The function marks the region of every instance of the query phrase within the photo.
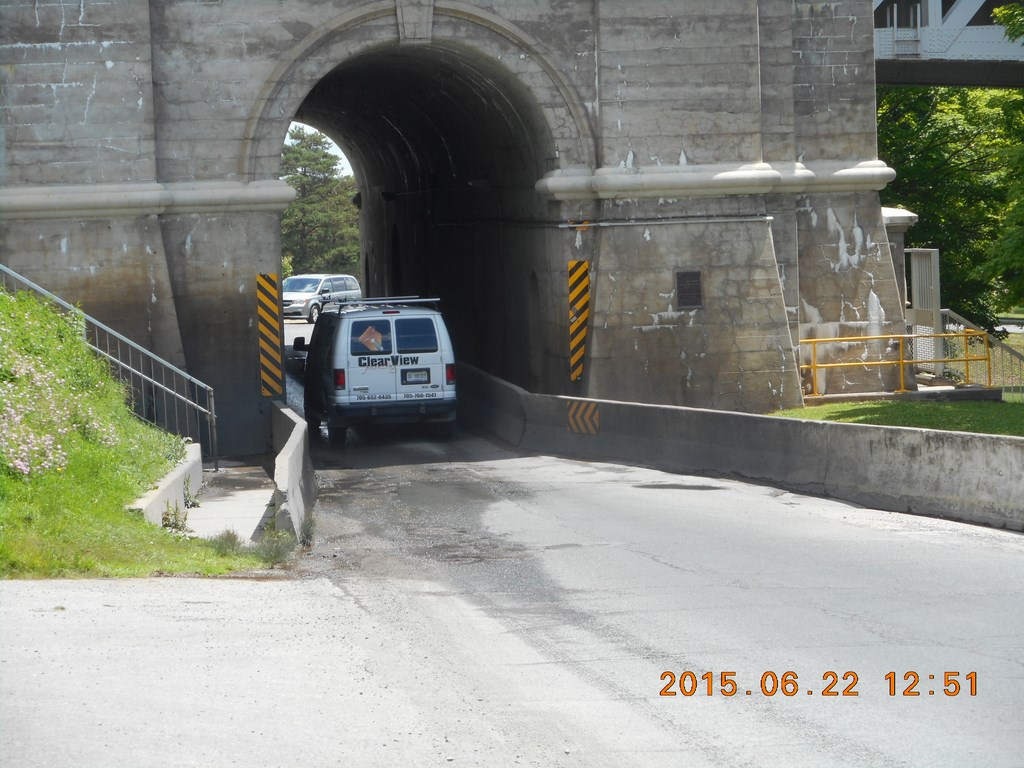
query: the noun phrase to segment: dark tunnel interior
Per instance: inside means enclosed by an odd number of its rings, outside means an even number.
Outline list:
[[[348,59],[320,81],[307,96],[293,119],[322,131],[338,144],[350,160],[359,184],[360,225],[365,294],[439,296],[459,358],[528,388],[543,389],[544,348],[543,299],[538,294],[538,273],[547,269],[545,222],[553,217],[547,201],[533,189],[553,161],[554,145],[535,99],[523,84],[499,63],[449,45],[386,46]]]

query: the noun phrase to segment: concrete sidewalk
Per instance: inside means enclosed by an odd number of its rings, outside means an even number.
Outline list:
[[[273,456],[252,456],[220,459],[220,470],[215,471],[210,464],[204,465],[202,485],[196,497],[200,506],[188,508],[187,526],[199,537],[213,538],[227,530],[234,531],[242,541],[252,540],[267,521],[273,520],[275,509],[274,505]]]
[[[275,403],[273,416],[274,434],[273,451],[265,454],[220,458],[218,471],[212,462],[204,463],[199,444],[187,444],[185,459],[158,483],[129,506],[154,525],[162,525],[168,514],[185,515],[185,526],[201,537],[213,538],[227,530],[233,531],[245,542],[259,537],[268,522],[278,530],[289,530],[298,536],[316,501],[316,480],[308,449],[307,429],[304,420],[285,406]]]

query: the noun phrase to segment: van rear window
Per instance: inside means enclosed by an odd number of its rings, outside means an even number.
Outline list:
[[[381,319],[369,321],[352,321],[351,326],[351,355],[392,354],[392,343],[390,321]]]
[[[438,351],[438,341],[433,318],[407,318],[395,320],[398,353],[434,352]]]

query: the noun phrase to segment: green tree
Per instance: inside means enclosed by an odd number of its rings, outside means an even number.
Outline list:
[[[996,303],[998,310],[1024,305],[1024,148],[1018,146],[1008,152],[1008,163],[1014,171],[1014,178],[1009,191],[1009,201],[1002,233],[993,246],[990,260],[986,267],[986,274],[997,286],[998,292]],[[1005,28],[1006,37],[1012,41],[1024,40],[1024,4],[1019,2],[996,8],[993,12],[994,19]]]
[[[996,22],[1005,28],[1007,38],[1012,41],[1021,40],[1024,36],[1024,4],[1018,2],[1002,6],[994,9],[992,15]]]
[[[296,190],[297,196],[282,216],[282,256],[285,274],[316,272],[359,272],[359,245],[358,210],[352,201],[357,191],[354,177],[338,175],[338,158],[330,152],[330,142],[324,134],[297,126],[290,131],[282,155],[281,177]]]
[[[882,192],[882,203],[914,210],[921,220],[907,232],[907,246],[940,249],[943,303],[983,327],[992,329],[997,322],[995,312],[1010,296],[994,255],[995,244],[1003,237],[1008,212],[1012,205],[1011,191],[1020,174],[1013,157],[1024,140],[1024,95],[1017,91],[970,88],[910,88],[880,87],[878,97],[879,156],[897,171],[897,179]]]

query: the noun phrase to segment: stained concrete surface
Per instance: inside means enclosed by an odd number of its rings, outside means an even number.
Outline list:
[[[233,531],[245,542],[257,537],[263,525],[274,518],[273,456],[250,456],[220,459],[220,469],[215,471],[209,466],[203,468],[203,484],[196,496],[197,506],[188,509],[187,526],[195,535],[204,538],[212,538],[228,530]]]

